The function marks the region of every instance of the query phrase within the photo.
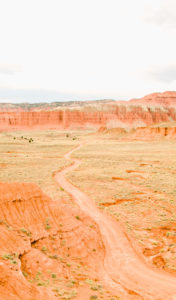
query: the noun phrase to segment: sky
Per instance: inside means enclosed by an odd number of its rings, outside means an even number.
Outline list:
[[[126,100],[141,97],[150,93],[176,90],[176,0],[29,0],[0,0],[0,102],[42,102],[80,100],[107,99]]]

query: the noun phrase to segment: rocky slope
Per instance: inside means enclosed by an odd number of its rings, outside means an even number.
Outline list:
[[[121,127],[128,128],[139,127],[164,122],[176,121],[176,92],[166,92],[164,93],[155,93],[140,99],[135,99],[128,101],[115,101],[109,100],[77,102],[71,102],[44,104],[0,104],[0,130],[23,129],[88,129],[104,127],[111,128]]]
[[[33,300],[38,299],[42,300],[47,299],[70,299],[76,297],[76,299],[83,299],[83,295],[86,293],[87,299],[93,294],[98,294],[103,291],[103,286],[99,285],[102,276],[100,269],[103,263],[104,255],[104,248],[99,230],[97,226],[93,220],[85,215],[77,208],[72,208],[58,201],[54,201],[47,196],[39,189],[37,185],[30,183],[0,183],[0,231],[1,235],[0,244],[0,295],[3,300],[9,299],[16,300],[22,299]],[[111,294],[105,299],[110,299]]]
[[[130,138],[142,140],[149,139],[156,139],[164,137],[166,138],[173,139],[173,138],[176,139],[176,127],[138,127],[130,136]]]

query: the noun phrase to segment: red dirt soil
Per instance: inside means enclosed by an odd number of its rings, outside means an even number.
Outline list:
[[[83,211],[92,218],[93,218],[98,225],[100,230],[105,248],[105,255],[104,266],[107,277],[107,281],[110,285],[112,280],[119,288],[119,283],[129,295],[136,295],[141,298],[137,299],[176,299],[176,278],[160,270],[155,270],[151,267],[145,264],[141,256],[139,256],[136,252],[127,236],[119,225],[107,215],[99,210],[90,198],[69,182],[65,177],[68,172],[72,171],[79,166],[80,162],[74,158],[74,164],[68,167],[56,175],[56,180],[67,192],[71,194],[73,198]],[[162,264],[160,257],[157,257],[155,263],[158,264]],[[71,153],[75,150],[71,150],[65,157],[69,160]],[[126,294],[123,299],[128,299]]]
[[[44,194],[35,184],[21,183],[0,183],[0,230],[1,234],[0,245],[0,294],[2,300],[14,300],[25,299],[29,300],[62,299],[55,288],[56,280],[51,275],[56,274],[58,278],[62,277],[63,282],[68,285],[68,279],[74,277],[78,294],[75,299],[81,300],[89,299],[92,294],[91,290],[82,285],[88,277],[104,284],[111,294],[104,299],[113,299],[112,293],[124,299],[168,299],[176,299],[176,277],[161,270],[153,269],[151,265],[146,264],[144,259],[134,248],[130,240],[119,224],[104,212],[98,209],[91,199],[77,188],[67,181],[66,174],[79,166],[80,162],[74,158],[73,164],[55,175],[56,180],[62,188],[70,194],[79,208],[75,208],[58,201],[54,201]],[[159,267],[164,265],[162,256],[158,255],[153,258],[153,263]],[[154,249],[144,249],[144,256],[150,256],[153,252],[157,254],[160,248]],[[74,149],[64,156],[68,160]],[[78,273],[75,268],[79,263]],[[65,291],[69,294],[70,288]]]
[[[57,279],[52,279],[52,274],[56,274],[57,278],[62,276],[62,280],[67,286],[69,278],[74,278],[75,286],[78,291],[78,297],[75,299],[84,299],[83,294],[87,295],[86,299],[92,294],[91,290],[83,286],[79,285],[80,281],[84,283],[85,279],[90,278],[101,280],[104,272],[100,269],[103,264],[104,252],[104,247],[99,230],[96,224],[92,219],[77,208],[72,208],[67,205],[57,201],[53,201],[40,190],[35,184],[21,183],[0,183],[0,231],[1,235],[0,244],[0,299],[5,300],[15,300],[24,299],[35,300],[58,299],[58,294],[54,290]],[[66,291],[69,295],[70,290],[66,286]],[[78,264],[80,268],[74,271]]]

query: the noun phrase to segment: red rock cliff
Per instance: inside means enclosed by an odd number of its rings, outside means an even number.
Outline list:
[[[139,127],[132,133],[131,137],[135,139],[145,140],[146,139],[153,139],[165,137],[171,139],[169,138],[173,138],[176,139],[176,127]]]
[[[94,104],[87,106],[82,105],[81,109],[77,108],[70,110],[68,105],[65,109],[56,110],[40,111],[0,111],[0,130],[21,129],[59,129],[98,128],[103,126],[108,128],[119,127],[137,127],[154,124],[162,122],[176,121],[176,92],[167,92],[162,94],[152,94],[141,99],[128,101],[117,101],[106,103],[102,102],[97,106]]]

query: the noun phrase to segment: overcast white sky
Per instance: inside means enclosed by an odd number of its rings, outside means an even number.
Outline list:
[[[0,102],[17,102],[28,101],[32,102],[98,99],[112,98],[118,100],[144,96],[145,94],[157,91],[176,90],[176,0],[29,0],[0,0]]]

